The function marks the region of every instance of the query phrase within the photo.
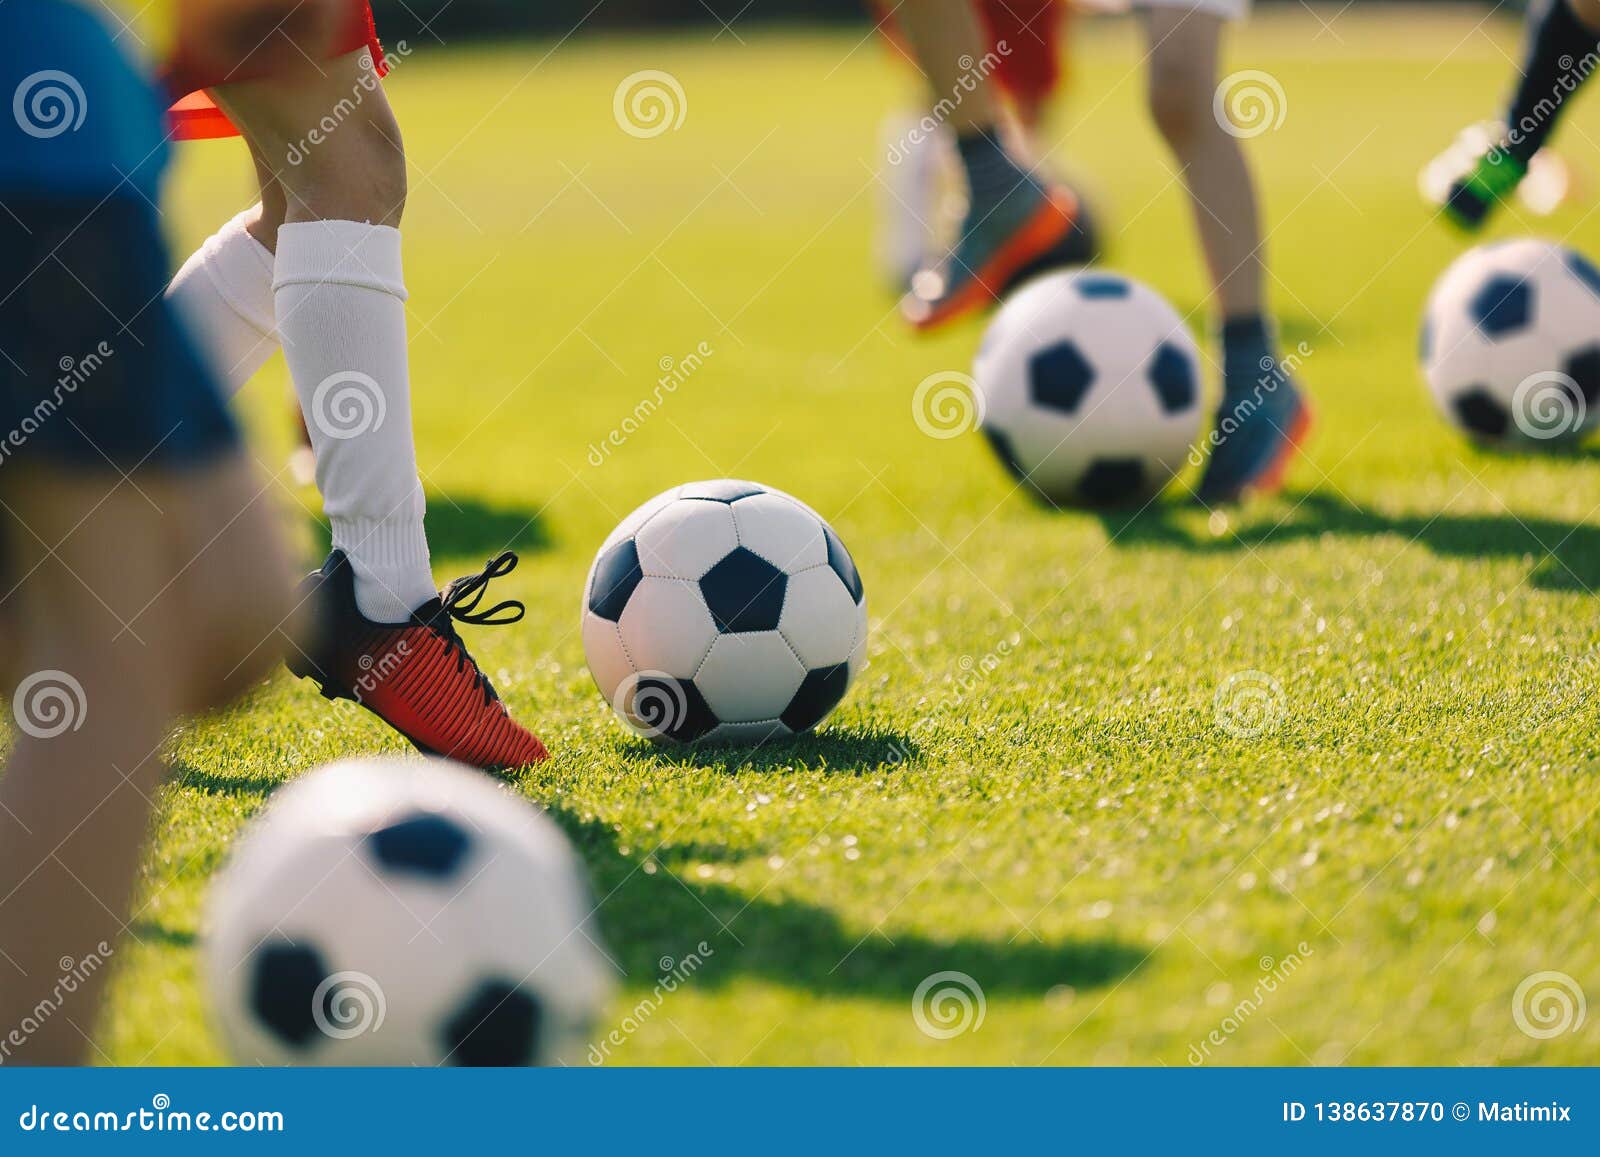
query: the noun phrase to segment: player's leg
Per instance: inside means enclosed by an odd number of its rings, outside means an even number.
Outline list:
[[[1255,186],[1237,137],[1226,130],[1213,111],[1224,17],[1205,9],[1161,6],[1143,13],[1149,42],[1148,93],[1152,117],[1183,172],[1210,277],[1218,316],[1223,367],[1223,396],[1198,497],[1210,504],[1237,500],[1246,493],[1274,490],[1309,422],[1309,411],[1279,360],[1273,324],[1264,311],[1265,262]]]
[[[5,687],[18,727],[0,786],[0,949],[5,956],[0,984],[0,1023],[37,1025],[8,1059],[25,1063],[70,1063],[85,1059],[107,969],[76,970],[60,961],[107,957],[123,937],[153,803],[164,771],[160,747],[176,714],[219,705],[261,677],[278,657],[279,626],[289,618],[289,587],[267,515],[241,461],[233,457],[189,472],[138,471],[129,482],[112,472],[12,464],[0,482],[0,516],[12,569],[5,580],[20,626],[14,672],[20,685]],[[63,972],[75,972],[69,992],[61,987]]]
[[[1481,228],[1496,205],[1511,195],[1527,173],[1534,155],[1544,146],[1572,96],[1594,71],[1600,50],[1600,0],[1548,0],[1530,13],[1520,76],[1505,112],[1504,139],[1494,143],[1473,161],[1470,170],[1452,184],[1443,203],[1446,219],[1469,231]]]
[[[259,202],[229,220],[185,261],[171,281],[167,295],[201,340],[228,392],[233,394],[252,378],[279,347],[273,303],[272,279],[277,228],[283,223],[287,209],[285,192],[267,161],[251,149],[261,195]]]
[[[287,580],[271,546],[273,526],[240,462],[236,430],[209,375],[161,294],[169,269],[154,202],[163,157],[160,106],[97,18],[78,4],[43,1],[0,6],[0,86],[19,89],[25,74],[72,77],[80,122],[61,140],[29,134],[23,117],[0,132],[0,440],[0,599],[11,636],[4,693],[15,728],[0,791],[0,1021],[28,1039],[8,1038],[6,1060],[82,1060],[106,972],[61,963],[108,955],[124,926],[159,773],[159,748],[172,717],[186,706],[211,706],[267,669],[289,606]]]
[[[292,671],[315,679],[328,695],[355,698],[424,749],[485,766],[518,766],[545,758],[540,741],[512,720],[454,631],[452,607],[434,588],[423,521],[424,502],[413,439],[399,224],[406,195],[405,158],[397,123],[375,75],[371,54],[363,50],[323,63],[321,77],[289,85],[264,80],[214,89],[216,100],[242,132],[282,199],[263,181],[263,211],[243,226],[251,243],[273,248],[272,313],[314,449],[316,479],[332,529],[333,554],[311,585],[330,622],[322,647],[290,659]],[[346,110],[336,127],[311,143],[311,132],[334,106]],[[380,681],[371,672],[395,672]]]
[[[1020,273],[1060,250],[1062,263],[1088,255],[1082,238],[1076,235],[1077,200],[1068,189],[1047,186],[1012,158],[1003,144],[1000,113],[992,77],[998,58],[989,45],[971,0],[909,0],[895,11],[900,29],[927,81],[932,107],[930,119],[953,133],[970,200],[953,249],[939,268],[919,271],[902,305],[907,319],[923,330],[993,304]]]

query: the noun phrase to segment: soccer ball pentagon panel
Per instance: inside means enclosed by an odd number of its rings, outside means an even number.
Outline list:
[[[810,507],[781,491],[744,481],[724,479],[682,485],[653,498],[624,519],[600,547],[586,584],[581,615],[585,655],[599,690],[634,733],[660,741],[754,743],[804,732],[818,725],[842,699],[864,662],[868,629],[863,585],[852,558],[833,529]]]
[[[1529,447],[1582,437],[1600,420],[1600,273],[1583,255],[1556,244],[1534,239],[1521,239],[1480,246],[1459,257],[1435,283],[1426,307],[1419,354],[1433,398],[1448,421],[1474,440],[1493,445]]]
[[[973,368],[985,435],[1008,470],[1039,497],[1054,505],[1110,506],[1143,500],[1157,493],[1183,464],[1202,423],[1203,407],[1198,351],[1180,316],[1155,291],[1127,277],[1095,270],[1057,272],[1030,282],[1008,300],[988,326]]]
[[[266,812],[249,827],[211,889],[206,920],[204,967],[215,1021],[235,1062],[253,1065],[519,1065],[556,1063],[580,1058],[611,989],[611,970],[587,921],[593,904],[577,856],[552,820],[486,777],[439,759],[375,757],[342,761],[316,770],[274,795]]]

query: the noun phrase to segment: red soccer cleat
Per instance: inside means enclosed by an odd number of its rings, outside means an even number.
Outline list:
[[[454,580],[439,595],[414,611],[409,621],[398,624],[378,624],[362,616],[355,599],[353,568],[344,552],[335,549],[320,570],[307,577],[300,593],[319,604],[322,637],[311,653],[295,652],[286,663],[294,674],[314,680],[328,699],[349,699],[378,716],[426,754],[440,755],[486,770],[509,770],[545,760],[549,755],[540,740],[512,719],[491,683],[472,658],[453,624],[499,625],[519,621],[526,610],[521,602],[505,600],[480,613],[478,609],[490,580],[511,572],[518,560],[510,550],[489,561],[483,572]]]

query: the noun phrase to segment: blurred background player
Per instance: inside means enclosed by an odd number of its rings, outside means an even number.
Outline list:
[[[1532,206],[1548,213],[1567,191],[1569,180],[1564,166],[1543,149],[1570,99],[1600,65],[1600,0],[1546,0],[1530,9],[1519,77],[1500,124],[1466,129],[1457,144],[1436,160],[1430,169],[1448,174],[1444,182],[1431,182],[1425,170],[1424,191],[1436,200],[1440,194],[1428,186],[1442,184],[1442,206],[1447,220],[1470,233],[1482,228],[1493,210],[1542,168],[1545,189]]]
[[[893,10],[896,36],[924,76],[930,100],[930,113],[915,123],[916,148],[940,130],[950,133],[964,181],[967,199],[948,250],[913,274],[901,310],[913,326],[924,331],[990,306],[1025,273],[1042,265],[1086,261],[1091,251],[1077,196],[1061,183],[1042,178],[1007,149],[1005,124],[994,78],[1006,55],[992,48],[971,0],[906,0]]]
[[[1153,121],[1180,165],[1212,284],[1222,362],[1222,394],[1208,458],[1195,495],[1206,505],[1224,504],[1277,489],[1298,445],[1309,431],[1312,413],[1279,357],[1276,330],[1264,302],[1265,261],[1255,186],[1236,134],[1214,111],[1224,26],[1248,13],[1248,0],[1134,0],[1147,36],[1147,99]],[[998,114],[985,84],[982,97],[967,95],[954,112],[969,112],[968,144],[962,150],[970,187],[992,182],[995,187],[969,209],[951,266],[961,270],[996,246],[981,240],[1003,232],[1009,218],[1000,208],[1034,197],[1042,182],[1021,170],[1034,159],[998,161],[975,142],[992,140]],[[936,94],[962,82],[951,78],[950,57],[979,58],[961,37],[979,34],[971,0],[941,0],[934,4],[905,3],[896,11],[899,21]],[[1031,21],[1013,18],[1008,34],[1025,56],[1060,38],[1028,34],[1058,17],[1049,4],[1035,7]],[[1012,273],[1012,282],[1050,264],[1071,264],[1073,260],[1059,250],[1042,254]],[[907,309],[913,320],[931,326],[966,311],[931,305],[920,313]],[[1040,107],[1054,88],[1035,85],[1032,99],[1017,102],[1036,128]],[[951,8],[941,37],[926,28],[935,8]],[[1036,144],[1015,147],[1013,155],[1041,151]],[[1034,67],[1031,75],[1055,77]],[[955,114],[948,121],[961,133]],[[957,8],[967,11],[962,26]]]
[[[161,293],[169,270],[156,207],[166,154],[161,101],[111,36],[131,45],[153,41],[172,17],[166,5],[131,4],[114,13],[66,0],[9,0],[0,7],[0,89],[17,94],[16,117],[0,118],[0,488],[0,614],[11,621],[1,672],[17,729],[0,788],[0,1025],[36,1025],[20,1045],[8,1039],[8,1061],[67,1063],[84,1060],[107,970],[82,972],[63,1005],[61,961],[111,952],[125,925],[154,798],[164,773],[161,751],[167,730],[179,715],[220,705],[260,677],[281,652],[279,628],[290,616],[290,584],[265,489],[247,466],[225,401]],[[221,67],[263,49],[262,23],[319,45],[317,4],[276,0],[183,0],[185,18]]]
[[[473,612],[486,583],[515,565],[514,554],[438,592],[432,576],[412,424],[400,224],[407,188],[406,160],[398,126],[379,79],[386,65],[366,0],[341,0],[331,48],[301,75],[289,78],[240,69],[219,73],[199,68],[181,43],[168,74],[176,136],[243,136],[255,168],[261,200],[229,221],[182,265],[168,296],[201,332],[231,392],[243,385],[282,347],[315,455],[315,474],[332,531],[332,553],[303,589],[323,609],[325,629],[318,645],[288,658],[291,671],[314,680],[329,698],[350,698],[382,718],[420,749],[486,768],[515,768],[545,759],[544,745],[512,718],[458,635],[454,624],[516,621],[521,605],[507,602],[498,617]]]
[[[1280,359],[1275,325],[1264,305],[1266,266],[1255,183],[1232,124],[1215,110],[1225,24],[1246,17],[1250,0],[1132,0],[1146,31],[1147,97],[1151,117],[1181,169],[1211,282],[1222,364],[1222,395],[1210,440],[1211,449],[1195,496],[1208,507],[1239,501],[1248,494],[1273,492],[1280,487],[1289,462],[1311,426],[1311,411]]]
[[[886,161],[877,254],[887,282],[903,291],[917,271],[936,258],[945,220],[960,217],[965,209],[963,191],[950,186],[960,177],[953,135],[941,125],[929,133],[922,124],[924,112],[896,114],[885,119],[881,134]],[[1059,0],[978,0],[977,8],[990,52],[985,68],[999,87],[1011,114],[999,127],[1008,150],[1020,165],[1031,168],[1048,150],[1040,145],[1040,132],[1052,101],[1060,87],[1073,8]],[[1084,262],[1094,255],[1093,229],[1080,195],[1077,245],[1060,263]],[[891,9],[877,5],[880,27],[902,58],[909,52],[896,32]]]

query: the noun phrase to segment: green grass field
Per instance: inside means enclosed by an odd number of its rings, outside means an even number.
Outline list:
[[[1538,1041],[1513,1023],[1512,992],[1533,971],[1561,970],[1600,999],[1600,842],[1596,840],[1595,587],[1600,584],[1600,461],[1585,455],[1515,459],[1471,450],[1437,419],[1414,366],[1415,330],[1426,288],[1462,245],[1420,207],[1416,169],[1465,122],[1494,111],[1518,30],[1470,13],[1369,13],[1267,14],[1235,36],[1228,66],[1271,71],[1288,98],[1285,124],[1251,142],[1271,229],[1272,295],[1322,419],[1285,496],[1215,519],[1173,497],[1137,518],[1045,513],[1016,492],[978,438],[930,439],[912,421],[911,389],[930,372],[968,369],[980,324],[920,342],[903,330],[869,265],[880,115],[911,95],[907,78],[861,35],[762,32],[448,50],[417,43],[390,80],[414,171],[406,224],[415,404],[438,574],[450,577],[510,545],[524,563],[502,586],[531,608],[524,624],[471,635],[486,670],[558,755],[517,784],[570,831],[595,876],[602,926],[627,973],[612,1024],[652,990],[661,958],[712,949],[698,973],[611,1053],[625,1064],[1185,1064],[1214,1029],[1208,1063],[1597,1063],[1600,1025]],[[670,754],[627,739],[589,681],[576,628],[580,586],[595,547],[617,519],[671,483],[720,475],[753,477],[799,494],[833,520],[864,572],[874,632],[869,669],[819,736],[757,752]],[[281,674],[233,712],[182,729],[136,916],[98,1044],[111,1063],[219,1062],[195,977],[202,896],[230,841],[277,785],[328,759],[404,746],[378,724]],[[1141,44],[1125,21],[1085,29],[1055,135],[1108,208],[1112,264],[1162,289],[1204,332],[1203,279],[1180,185],[1142,110]],[[248,167],[237,143],[185,146],[167,209],[181,252],[248,201]],[[277,475],[308,566],[322,547],[316,495],[287,482],[287,383],[279,360],[246,395],[262,469]],[[649,141],[624,135],[611,116],[618,80],[645,67],[673,72],[688,96],[683,127]],[[946,969],[968,973],[986,994],[981,1028],[934,1040],[913,1021],[912,990]],[[1251,739],[1218,726],[1217,691],[1240,672],[1265,672],[1281,690],[1281,722]],[[588,452],[653,390],[660,361],[712,348],[702,368],[597,468]],[[1496,233],[1540,232],[1600,253],[1597,202],[1584,198],[1547,221],[1505,220]],[[1561,147],[1600,180],[1600,101],[1588,101],[1563,126]],[[1235,1008],[1290,959],[1293,972],[1240,1017]]]

